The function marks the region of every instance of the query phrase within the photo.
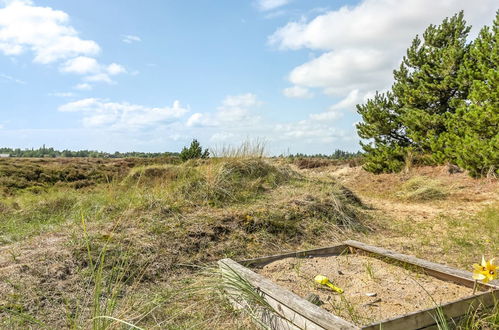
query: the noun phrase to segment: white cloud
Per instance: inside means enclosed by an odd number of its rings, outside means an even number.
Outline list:
[[[253,113],[252,114],[252,109],[261,105],[263,103],[258,100],[255,94],[249,93],[244,94],[234,95],[229,95],[225,97],[221,104],[214,113],[194,113],[186,122],[186,126],[191,127],[218,127],[221,129],[237,129],[244,126],[253,125],[260,120],[260,117]]]
[[[99,73],[94,75],[84,77],[84,80],[88,82],[102,82],[110,84],[113,84],[114,82],[107,73]]]
[[[355,110],[355,106],[359,103],[364,101],[364,99],[360,94],[359,90],[358,89],[354,89],[343,99],[339,102],[330,107],[330,110],[337,110],[346,109]]]
[[[299,86],[291,86],[293,87],[286,88],[283,90],[283,94],[287,97],[292,98],[311,98],[313,97],[313,93],[307,88]]]
[[[108,66],[107,65],[106,71],[111,75],[115,75],[123,73],[126,73],[126,69],[123,66],[116,63],[113,63]]]
[[[318,87],[323,88],[325,93],[333,95],[343,95],[354,89],[359,89],[364,91],[374,89],[382,84],[389,84],[391,80],[391,70],[393,70],[395,64],[388,58],[384,57],[382,52],[374,49],[368,50],[345,49],[326,53],[319,57],[297,67],[292,70],[289,76],[289,80],[294,84],[309,87]]]
[[[122,73],[126,73],[126,69],[122,66],[116,63],[112,63],[106,67],[99,64],[94,58],[80,56],[75,58],[74,58],[67,61],[62,65],[60,69],[62,72],[79,74],[88,74],[83,80],[90,82],[104,82],[110,84],[116,83],[111,79],[110,75],[117,75]],[[83,89],[88,88],[89,84],[80,84],[79,86],[83,88]]]
[[[342,117],[343,117],[343,113],[333,110],[335,109],[330,109],[332,110],[316,114],[312,114],[310,115],[310,119],[318,121],[333,121]]]
[[[42,7],[34,6],[31,1],[19,1],[9,1],[5,7],[0,9],[0,51],[7,55],[19,55],[27,51],[34,52],[34,62],[46,64],[80,55],[97,55],[100,51],[100,47],[95,41],[82,39],[78,36],[78,32],[69,24],[69,17],[65,12],[53,9],[49,7]]]
[[[186,122],[186,126],[189,127],[205,127],[216,126],[219,124],[218,123],[215,118],[209,115],[200,113],[195,113],[190,116]]]
[[[281,7],[290,3],[290,0],[258,0],[256,4],[259,10],[263,11],[267,11],[275,9]]]
[[[228,108],[251,107],[256,106],[262,104],[260,103],[262,102],[258,101],[256,95],[251,93],[245,93],[247,94],[234,95],[230,95],[225,98],[222,103],[223,107]]]
[[[148,107],[141,105],[132,104],[125,102],[109,102],[105,100],[96,98],[88,98],[65,104],[59,107],[59,111],[64,112],[81,112],[83,115],[83,125],[86,127],[99,127],[126,130],[130,129],[135,130],[157,125],[162,125],[177,120],[189,111],[188,109],[182,106],[179,101],[175,101],[171,107]]]
[[[79,33],[69,24],[69,15],[62,11],[47,7],[35,6],[33,2],[28,0],[16,0],[6,2],[5,8],[0,8],[0,51],[9,56],[13,56],[31,52],[34,57],[33,61],[37,63],[46,64],[57,62],[62,63],[59,68],[61,72],[85,75],[91,75],[85,80],[92,81],[112,82],[108,75],[114,75],[126,72],[124,67],[115,63],[105,66],[99,63],[94,57],[99,54],[101,50],[98,44],[92,40],[85,40],[79,37]]]
[[[80,56],[74,58],[67,61],[61,66],[60,70],[63,72],[79,74],[84,74],[95,73],[100,71],[100,66],[95,58],[88,57],[84,56]]]
[[[402,57],[416,34],[421,34],[429,24],[438,24],[444,19],[463,9],[467,20],[475,27],[474,34],[481,26],[492,23],[498,3],[494,0],[483,0],[477,3],[464,0],[435,1],[431,0],[408,0],[404,1],[382,0],[364,0],[354,6],[347,6],[321,14],[310,20],[303,19],[286,24],[269,37],[269,43],[283,50],[309,49],[323,52],[320,56],[298,66],[290,72],[289,79],[294,85],[309,88],[321,88],[327,94],[344,97],[353,90],[358,90],[358,97],[389,87],[392,81],[392,70],[398,66]]]
[[[126,43],[127,43],[131,44],[129,43],[140,42],[141,40],[142,39],[138,36],[134,35],[123,35],[122,37],[122,41]]]
[[[92,90],[93,89],[92,85],[91,85],[87,83],[81,83],[76,85],[72,88],[79,90],[86,91]]]

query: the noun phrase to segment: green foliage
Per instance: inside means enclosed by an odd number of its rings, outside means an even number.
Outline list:
[[[405,158],[406,152],[404,148],[395,144],[391,145],[387,145],[379,143],[376,147],[368,144],[361,144],[365,151],[364,162],[364,169],[370,172],[378,174],[381,173],[385,173],[398,172],[403,169],[405,162]]]
[[[477,38],[472,44],[463,64],[460,68],[459,75],[461,86],[469,91],[466,102],[461,102],[458,107],[456,113],[449,117],[447,124],[447,133],[442,137],[441,146],[448,146],[446,156],[461,167],[469,170],[470,174],[476,177],[494,173],[499,174],[499,70],[499,10],[492,28],[484,27]]]
[[[195,139],[191,142],[189,148],[185,147],[181,151],[179,156],[182,161],[186,161],[192,159],[204,158],[208,158],[209,156],[209,152],[207,148],[203,151],[201,146],[199,142]]]
[[[364,168],[369,171],[376,173],[387,172],[396,172],[401,170],[404,164],[404,149],[412,143],[404,134],[404,127],[401,121],[400,112],[400,107],[395,100],[392,92],[384,94],[376,93],[373,99],[368,100],[366,104],[362,105],[357,105],[357,110],[365,121],[357,124],[358,133],[361,138],[375,140],[371,143],[361,144],[365,152],[365,163]]]
[[[427,159],[426,155],[431,155],[435,163],[450,162],[468,170],[472,176],[480,176],[492,173],[499,173],[497,166],[499,162],[499,78],[498,69],[499,63],[498,32],[499,12],[492,28],[487,27],[483,28],[478,38],[471,44],[466,44],[466,39],[470,29],[465,23],[463,11],[445,20],[438,26],[431,25],[427,28],[422,37],[416,36],[406,54],[398,70],[394,70],[394,83],[391,90],[383,94],[378,93],[364,104],[356,107],[363,120],[357,127],[359,136],[370,142],[362,144],[365,154],[365,169],[375,173],[400,171],[404,167],[405,158]]]
[[[470,29],[464,20],[463,11],[449,19],[445,18],[440,26],[430,25],[423,34],[423,41],[417,35],[398,69],[394,71],[395,82],[392,88],[394,96],[400,108],[399,113],[406,137],[411,141],[416,150],[424,153],[432,151],[431,145],[446,129],[445,123],[447,114],[455,112],[455,104],[466,97],[466,92],[461,89],[457,79],[458,71],[467,50],[466,39]]]

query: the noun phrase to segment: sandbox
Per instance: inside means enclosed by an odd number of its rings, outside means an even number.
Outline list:
[[[345,255],[335,256],[307,258],[288,258],[272,262],[256,272],[270,279],[275,283],[290,290],[299,296],[304,298],[311,294],[317,295],[322,303],[318,303],[321,307],[346,320],[357,325],[365,325],[422,309],[433,307],[437,304],[447,303],[467,296],[471,296],[473,289],[427,275],[418,268],[398,265],[367,255]],[[339,294],[324,286],[319,285],[314,282],[314,277],[320,274],[325,275],[337,286],[344,290],[344,294]]]
[[[251,284],[261,297],[265,299],[267,307],[260,307],[259,317],[263,323],[274,329],[420,329],[435,326],[440,314],[448,318],[458,318],[473,308],[492,305],[495,299],[499,299],[499,284],[495,281],[485,285],[480,285],[474,295],[471,273],[353,241],[347,241],[342,244],[331,247],[241,261],[238,263],[230,259],[224,259],[219,262],[222,269],[235,274]],[[234,304],[240,308],[253,308],[248,300],[233,287],[229,287],[228,291]],[[334,284],[345,291],[341,294],[313,281],[316,275],[326,275]]]

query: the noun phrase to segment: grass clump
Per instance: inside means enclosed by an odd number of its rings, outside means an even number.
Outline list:
[[[417,176],[410,179],[403,184],[400,191],[396,193],[396,196],[402,199],[410,201],[425,201],[445,199],[448,195],[448,193],[438,180],[434,180],[423,176]]]

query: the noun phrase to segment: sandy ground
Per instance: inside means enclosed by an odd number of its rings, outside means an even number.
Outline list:
[[[321,307],[358,325],[366,325],[374,322],[427,308],[434,307],[436,303],[446,303],[472,294],[472,289],[449,282],[443,281],[414,270],[406,269],[400,266],[388,263],[373,257],[355,254],[338,256],[313,258],[289,258],[273,262],[256,271],[284,287],[305,298],[310,293],[318,295],[323,303]],[[327,277],[337,286],[343,289],[344,293],[340,295],[324,286],[318,285],[314,282],[315,275],[323,275]]]

